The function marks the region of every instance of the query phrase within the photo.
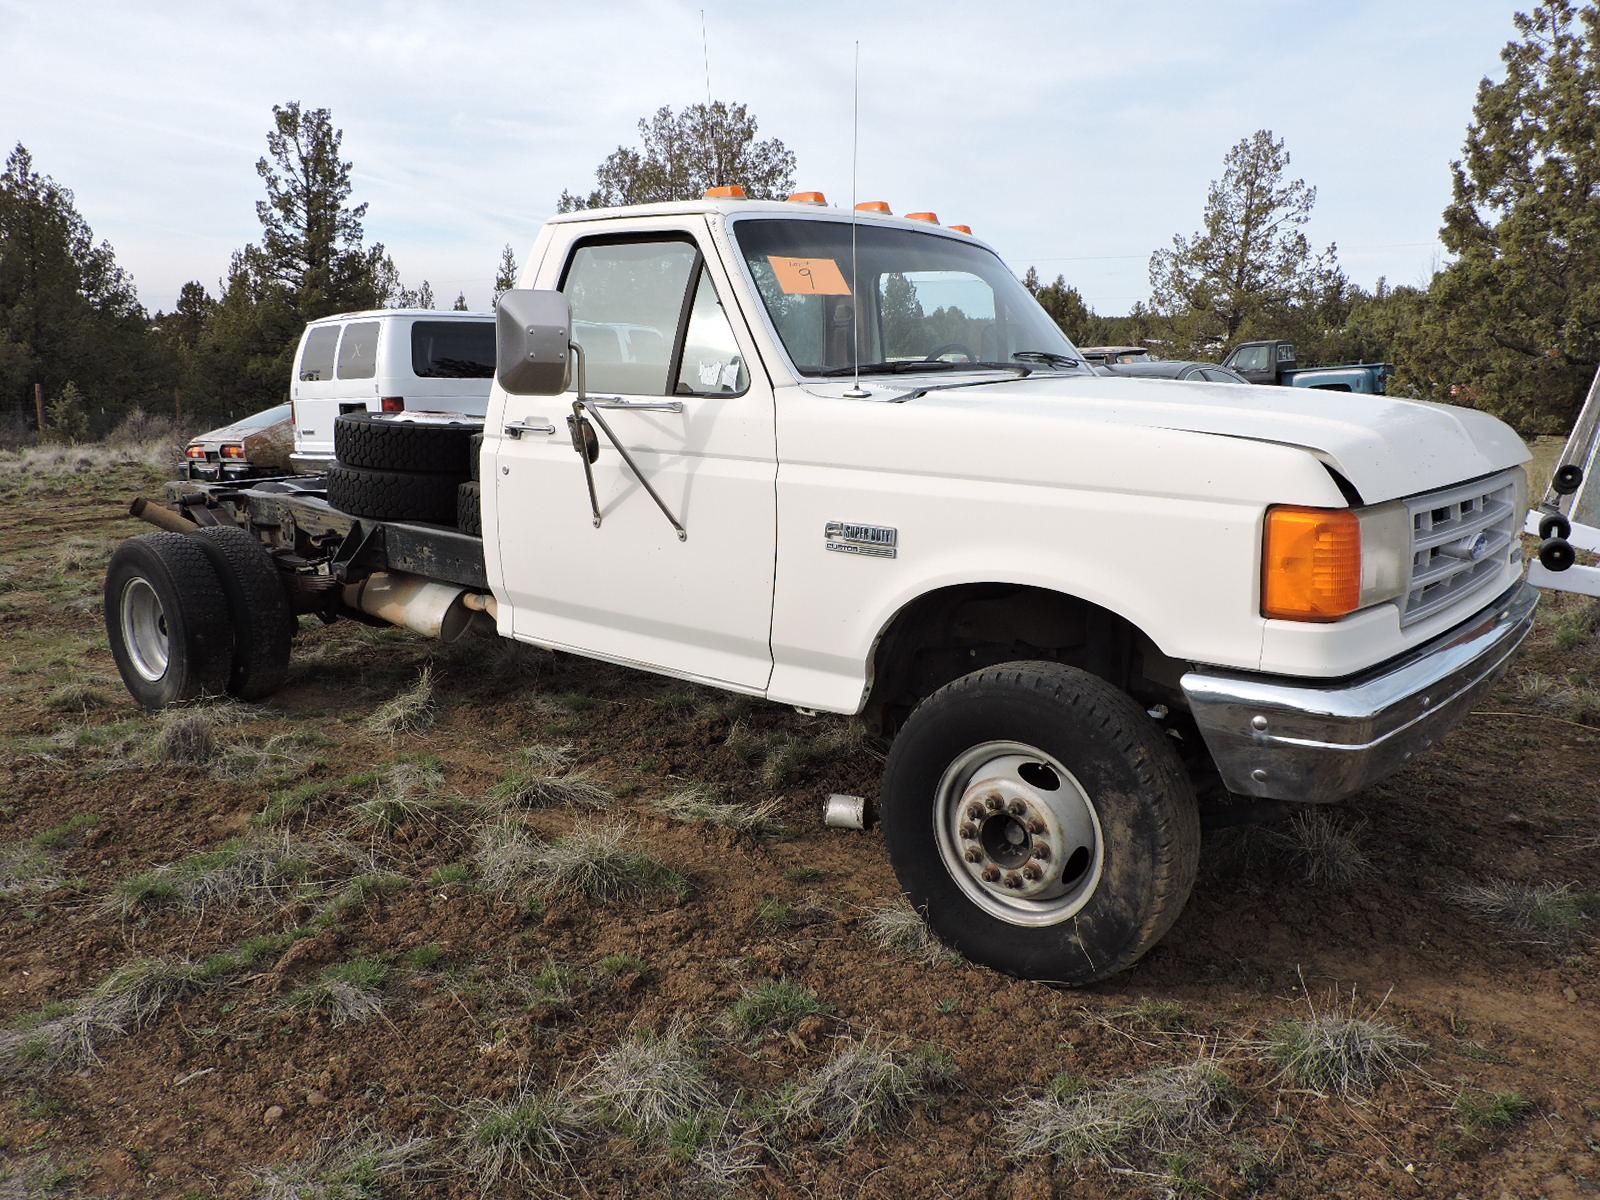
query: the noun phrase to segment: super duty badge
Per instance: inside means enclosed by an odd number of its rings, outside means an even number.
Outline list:
[[[894,528],[835,521],[830,521],[825,526],[825,548],[830,551],[875,557],[894,558],[897,552],[897,530]]]

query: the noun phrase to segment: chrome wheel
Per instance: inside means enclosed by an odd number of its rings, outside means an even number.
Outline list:
[[[135,577],[123,589],[120,606],[121,631],[131,664],[141,677],[150,682],[156,682],[164,676],[169,666],[168,630],[164,610],[154,589],[146,579]]]
[[[977,905],[994,917],[1021,926],[1051,925],[1070,918],[1089,901],[1101,876],[1103,848],[1099,819],[1088,793],[1061,763],[1034,747],[1014,742],[987,742],[963,752],[945,771],[937,788],[936,819],[939,851],[953,879]]]

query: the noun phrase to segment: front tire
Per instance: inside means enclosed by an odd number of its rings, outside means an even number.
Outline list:
[[[233,633],[228,601],[221,579],[205,549],[190,536],[164,530],[127,539],[114,551],[107,571],[104,610],[109,642],[120,674],[131,695],[146,709],[157,710],[202,696],[225,693],[233,660]]]
[[[936,935],[967,958],[1013,976],[1076,985],[1102,980],[1132,965],[1168,931],[1188,900],[1198,865],[1200,834],[1197,800],[1178,756],[1160,728],[1129,695],[1083,670],[1050,662],[1021,662],[976,671],[935,692],[915,710],[893,745],[886,768],[880,807],[891,863],[911,904],[924,914]]]

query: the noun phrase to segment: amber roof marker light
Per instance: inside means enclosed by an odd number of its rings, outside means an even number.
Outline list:
[[[706,189],[703,199],[746,199],[746,191],[741,185],[731,184],[711,187]]]
[[[954,224],[947,227],[951,230],[972,236],[972,230],[970,226],[962,224]]]
[[[906,219],[919,221],[937,225],[939,222],[937,214],[933,212],[924,211],[922,212],[914,212],[905,214]]]
[[[827,202],[825,195],[820,191],[797,191],[790,194],[787,198],[787,202],[821,206],[826,206]]]
[[[886,215],[893,215],[889,203],[879,200],[877,201],[864,201],[857,203],[854,207],[856,211],[874,213]]]

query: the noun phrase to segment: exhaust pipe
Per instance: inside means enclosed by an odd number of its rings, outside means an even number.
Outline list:
[[[401,626],[448,644],[457,640],[467,631],[478,615],[467,598],[476,595],[464,588],[401,572],[374,572],[358,583],[344,585],[342,601],[350,607],[391,624]]]

